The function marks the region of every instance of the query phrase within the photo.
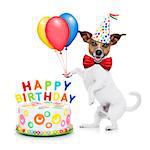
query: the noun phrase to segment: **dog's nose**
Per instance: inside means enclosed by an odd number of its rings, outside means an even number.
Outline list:
[[[102,51],[101,50],[97,50],[96,53],[96,55],[100,56],[102,53]]]

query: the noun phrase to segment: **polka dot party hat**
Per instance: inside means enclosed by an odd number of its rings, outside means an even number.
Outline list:
[[[92,39],[99,42],[104,43],[109,43],[110,41],[110,17],[116,20],[118,19],[115,17],[119,16],[115,14],[111,14],[111,13],[105,17],[103,22],[101,24],[96,31],[96,32],[97,33],[93,34]]]

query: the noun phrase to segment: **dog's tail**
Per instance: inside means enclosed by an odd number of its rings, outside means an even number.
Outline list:
[[[136,96],[137,100],[136,104],[135,105],[130,107],[126,107],[126,111],[134,111],[135,110],[140,106],[141,102],[141,95],[139,93],[135,92],[131,92],[130,95],[135,96]]]

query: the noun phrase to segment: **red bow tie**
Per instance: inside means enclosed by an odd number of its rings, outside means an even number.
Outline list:
[[[83,64],[84,68],[88,68],[94,65],[94,64],[98,64],[102,66],[105,70],[109,71],[111,69],[112,65],[112,58],[111,57],[109,58],[103,59],[100,63],[96,63],[93,58],[87,55],[85,55],[83,59]]]

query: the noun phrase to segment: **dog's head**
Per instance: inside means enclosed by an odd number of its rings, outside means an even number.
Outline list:
[[[98,63],[106,56],[107,56],[110,50],[110,48],[111,46],[116,44],[119,40],[121,37],[122,36],[127,34],[112,34],[110,37],[110,42],[108,43],[103,43],[96,41],[92,39],[92,34],[90,32],[84,31],[83,32],[79,31],[80,34],[84,42],[87,42],[89,45],[89,52],[93,57],[95,62]]]

